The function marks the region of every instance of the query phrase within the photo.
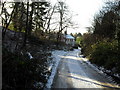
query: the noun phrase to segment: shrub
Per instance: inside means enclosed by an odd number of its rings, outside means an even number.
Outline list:
[[[96,44],[92,45],[92,48],[93,50],[90,56],[90,60],[91,62],[96,64],[100,66],[103,66],[108,69],[112,69],[112,68],[116,67],[118,59],[117,54],[118,56],[117,51],[117,44],[118,46],[117,41],[107,42],[108,41],[103,41],[101,42],[100,42]]]
[[[3,61],[2,59],[2,76],[3,74],[2,81],[2,86],[4,90],[10,89],[14,89],[16,90],[17,88],[21,88],[23,90],[26,88],[32,88],[36,90],[37,90],[39,89],[35,86],[33,86],[37,84],[35,83],[39,83],[38,82],[42,84],[42,85],[38,87],[40,88],[44,88],[44,87],[47,82],[48,77],[50,74],[50,73],[47,68],[50,62],[53,62],[48,58],[51,54],[46,52],[42,52],[38,53],[34,51],[35,54],[38,54],[32,59],[30,59],[26,53],[27,52],[20,53],[16,53],[8,51],[7,49],[3,47],[2,52],[3,52],[2,57]],[[37,57],[38,56],[40,57]]]

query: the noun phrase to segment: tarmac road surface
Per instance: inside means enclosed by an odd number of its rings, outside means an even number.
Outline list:
[[[120,86],[115,85],[108,77],[103,74],[105,73],[100,73],[97,71],[92,67],[84,61],[82,57],[78,57],[78,53],[80,52],[80,49],[76,49],[72,51],[69,51],[66,56],[61,56],[61,60],[58,67],[57,72],[53,81],[52,89],[53,88],[84,88],[82,89],[87,88],[98,88],[102,89],[101,88],[110,90],[111,89],[120,88]]]

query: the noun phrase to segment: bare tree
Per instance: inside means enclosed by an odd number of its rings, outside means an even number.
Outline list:
[[[3,2],[2,5],[2,9],[1,13],[2,21],[2,26],[4,26],[4,28],[2,30],[2,38],[4,41],[6,30],[8,27],[12,19],[13,14],[14,16],[14,11],[17,7],[17,3],[15,4],[12,11],[10,15],[9,14],[7,11],[7,10],[4,6],[6,2]],[[3,17],[2,16],[3,15],[5,15],[5,18]]]
[[[65,3],[66,2],[58,1],[57,7],[57,11],[59,14],[59,30],[57,34],[57,40],[58,42],[61,38],[61,34],[64,29],[70,27],[68,26],[72,25],[71,18],[73,17],[68,15],[70,14],[68,7]]]

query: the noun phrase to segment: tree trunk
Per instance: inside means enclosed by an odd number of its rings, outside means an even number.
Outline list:
[[[29,10],[29,0],[27,3],[27,8],[26,21],[26,25],[25,34],[24,38],[23,47],[26,46],[27,37],[28,33],[28,22]]]
[[[33,14],[34,2],[31,4],[31,10],[30,15],[29,28],[28,34],[30,37],[32,30],[32,23],[33,17],[32,19]]]

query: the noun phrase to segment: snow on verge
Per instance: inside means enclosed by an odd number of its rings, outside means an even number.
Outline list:
[[[82,55],[78,56],[81,57],[83,61],[84,61],[95,70],[100,74],[101,74],[108,78],[109,80],[110,81],[114,83],[116,82],[112,79],[112,77],[107,75],[107,74],[102,71],[102,68],[104,67],[98,67],[97,65],[93,64],[86,58],[82,58]],[[100,68],[101,68],[101,69],[100,70]]]
[[[48,80],[46,86],[46,88],[51,88],[51,86],[53,82],[54,77],[56,73],[58,65],[61,59],[61,56],[63,56],[68,52],[66,52],[62,50],[54,50],[56,51],[52,51],[52,55],[54,64],[53,64],[52,68],[51,75]]]

